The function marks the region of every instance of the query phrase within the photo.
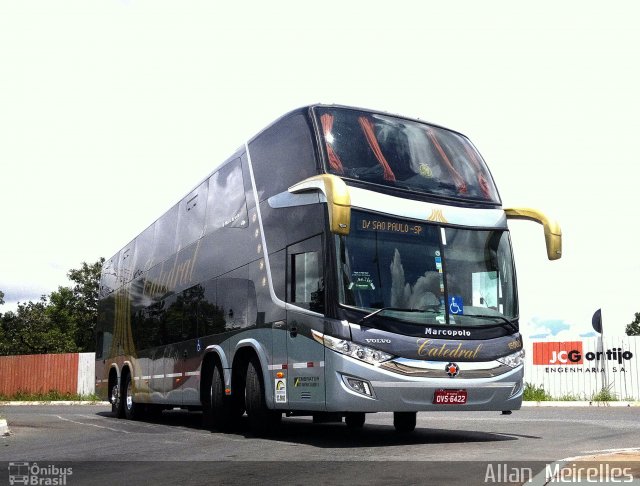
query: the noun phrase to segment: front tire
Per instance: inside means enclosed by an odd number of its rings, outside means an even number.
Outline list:
[[[397,432],[402,433],[409,433],[415,430],[416,424],[416,420],[417,412],[394,412],[394,426]]]
[[[270,410],[266,405],[263,379],[260,366],[257,360],[251,360],[248,365],[246,376],[245,397],[245,404],[250,426],[254,432],[261,434],[273,431],[281,421],[282,413],[278,411]]]
[[[361,413],[355,412],[350,412],[345,415],[345,420],[346,424],[349,429],[361,429],[364,425],[366,418],[365,413],[359,412]]]

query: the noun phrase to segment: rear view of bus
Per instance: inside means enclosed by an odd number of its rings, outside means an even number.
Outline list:
[[[98,332],[96,390],[112,401],[116,415],[132,418],[168,407],[202,408],[207,423],[228,429],[246,412],[251,426],[260,431],[277,425],[283,415],[310,415],[319,420],[343,420],[351,427],[363,426],[367,412],[394,412],[394,428],[403,432],[414,430],[418,411],[490,410],[507,411],[520,409],[523,390],[523,345],[519,331],[517,285],[507,219],[528,219],[542,224],[548,256],[551,261],[561,257],[561,232],[558,224],[531,208],[503,208],[491,174],[479,153],[465,136],[430,123],[366,110],[336,106],[316,105],[290,112],[256,135],[187,196],[104,265]]]

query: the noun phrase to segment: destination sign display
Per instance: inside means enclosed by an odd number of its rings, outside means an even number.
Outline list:
[[[358,229],[366,231],[372,231],[388,233],[397,233],[416,236],[421,236],[424,230],[424,225],[408,222],[396,220],[391,220],[371,218],[362,218],[358,224]]]

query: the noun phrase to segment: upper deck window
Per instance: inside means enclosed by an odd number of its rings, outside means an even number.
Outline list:
[[[499,204],[500,200],[492,178],[483,159],[466,137],[446,129],[410,120],[380,114],[341,108],[318,108],[317,112],[328,160],[328,172],[344,177],[452,198],[478,200]]]

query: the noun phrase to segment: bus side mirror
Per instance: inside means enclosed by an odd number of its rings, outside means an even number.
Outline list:
[[[309,191],[319,191],[323,193],[327,202],[328,208],[330,229],[332,233],[340,235],[348,235],[350,230],[351,200],[348,187],[342,179],[334,175],[326,174],[321,174],[306,179],[290,187],[287,192],[293,193],[297,193]]]
[[[561,258],[562,254],[562,234],[560,226],[558,222],[548,218],[545,214],[538,210],[530,208],[505,208],[507,219],[526,220],[534,221],[543,225],[547,254],[549,260],[556,260]]]

